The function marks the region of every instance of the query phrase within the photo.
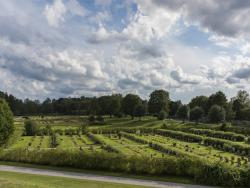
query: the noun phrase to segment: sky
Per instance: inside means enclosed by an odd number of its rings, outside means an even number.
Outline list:
[[[243,89],[250,92],[250,1],[244,0],[148,0],[27,0],[20,2],[20,0],[0,0],[0,90],[10,93],[20,98],[42,99],[49,98],[84,96],[97,96],[115,93],[135,93],[146,99],[154,89],[164,89],[170,92],[171,99],[175,100],[180,99],[186,102],[196,95],[208,95],[221,89],[230,98]]]

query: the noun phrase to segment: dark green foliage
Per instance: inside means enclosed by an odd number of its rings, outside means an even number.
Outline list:
[[[16,115],[20,115],[24,116],[35,115],[87,115],[91,114],[96,115],[108,115],[112,116],[115,115],[121,117],[122,114],[129,115],[133,118],[134,112],[134,107],[138,104],[144,103],[138,95],[130,94],[124,97],[120,94],[116,94],[98,97],[90,97],[68,98],[50,99],[48,98],[42,102],[35,100],[31,100],[27,99],[23,101],[16,98],[12,95],[0,92],[0,97],[5,99],[8,103],[15,116]],[[226,113],[225,117],[226,121],[241,120],[250,121],[250,101],[249,94],[243,90],[238,92],[237,96],[233,98],[228,102],[224,93],[220,91],[213,94],[208,97],[204,96],[196,96],[190,101],[189,106],[191,109],[197,106],[201,107],[205,113],[204,120],[208,120],[208,111],[214,104],[224,108]],[[149,113],[150,113],[156,117],[162,109],[172,118],[176,118],[177,112],[181,105],[181,101],[170,101],[168,92],[161,90],[156,90],[151,93],[149,103],[145,101],[145,105],[148,106]]]
[[[94,123],[96,119],[94,115],[90,115],[88,118],[88,120],[90,123]]]
[[[228,152],[234,153],[240,155],[246,156],[250,155],[250,146],[239,143],[234,142],[226,140],[214,138],[204,138],[204,144],[207,146],[211,146],[217,149],[219,149]]]
[[[233,110],[233,106],[232,102],[230,102],[226,105],[225,109],[226,117],[226,121],[231,121],[235,119],[235,115],[236,115],[235,111]]]
[[[121,118],[125,115],[121,112],[118,112],[113,115],[118,118]]]
[[[250,108],[250,100],[249,95],[246,91],[242,90],[240,90],[237,95],[237,96],[232,99],[232,103],[233,107],[232,107],[235,112],[235,119],[238,120],[247,120],[245,119],[249,116],[247,116],[244,114],[242,114],[242,110],[245,109]]]
[[[204,111],[207,110],[206,104],[207,106],[208,97],[204,96],[197,96],[193,98],[189,104],[189,107],[192,109],[197,106],[202,108]]]
[[[149,113],[158,115],[162,110],[166,112],[167,113],[169,113],[169,93],[167,91],[163,90],[155,90],[150,94],[150,98],[148,102],[148,107]]]
[[[135,106],[134,111],[134,115],[135,117],[139,117],[141,120],[141,117],[145,115],[146,111],[146,107],[145,104],[139,104]]]
[[[104,122],[104,120],[103,116],[99,115],[98,115],[96,119],[98,121],[102,123]]]
[[[133,119],[134,115],[134,110],[137,105],[142,104],[142,101],[138,95],[131,94],[127,94],[124,98],[122,102],[122,108],[123,112],[127,115],[130,115]]]
[[[0,99],[0,145],[4,144],[8,141],[9,137],[13,134],[14,130],[14,125],[13,116],[11,111],[8,105],[5,101],[6,100]]]
[[[209,110],[208,114],[208,118],[211,123],[217,123],[225,121],[225,111],[223,107],[217,105],[213,105]]]
[[[68,128],[64,130],[64,134],[67,135],[72,136],[73,135],[77,135],[78,134],[77,131],[78,133],[77,129]]]
[[[244,135],[240,134],[238,134],[231,132],[218,131],[207,129],[195,129],[193,128],[189,130],[191,132],[195,134],[201,135],[205,135],[211,137],[217,138],[230,140],[233,141],[237,141],[241,142],[245,141],[246,137]]]
[[[210,109],[212,106],[217,105],[221,107],[225,108],[227,104],[227,100],[226,95],[221,91],[220,91],[216,92],[216,93],[209,96],[207,103],[207,109]]]
[[[98,98],[99,111],[98,114],[103,115],[107,114],[111,116],[110,117],[115,114],[119,112],[121,107],[121,103],[122,97],[121,95],[112,95],[110,96],[102,96]]]
[[[45,128],[45,135],[51,135],[53,133],[51,125],[47,124]]]
[[[161,110],[159,114],[158,115],[158,120],[163,120],[167,118],[167,113],[166,112],[162,110],[162,112]]]
[[[239,117],[240,119],[250,121],[250,107],[246,108],[244,108],[240,110],[240,114]]]
[[[59,145],[59,141],[57,133],[53,133],[51,136],[51,148],[55,148]]]
[[[184,123],[189,117],[189,107],[187,105],[183,105],[181,106],[180,106],[178,110],[176,115],[178,116],[176,117],[180,119],[183,120]]]
[[[186,133],[179,131],[167,130],[157,129],[159,130],[155,130],[155,133],[160,135],[169,137],[184,141],[191,142],[196,142],[200,143],[203,139],[202,137],[197,135]]]
[[[177,112],[179,108],[182,104],[180,100],[178,101],[170,101],[169,106],[169,116],[171,117],[175,117]]]
[[[198,123],[199,120],[203,117],[204,113],[204,111],[201,107],[197,106],[193,108],[190,110],[190,120],[196,121]]]
[[[31,120],[26,120],[24,124],[25,131],[25,135],[28,136],[33,136],[38,134],[40,130],[39,131],[39,126],[35,121]]]

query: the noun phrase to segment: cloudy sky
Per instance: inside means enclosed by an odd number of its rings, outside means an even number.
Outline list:
[[[20,98],[44,99],[46,97],[78,96],[82,95],[89,96],[116,93],[127,93],[131,92],[139,94],[145,98],[155,89],[163,88],[169,91],[172,99],[181,99],[186,102],[194,95],[208,95],[217,90],[223,90],[231,98],[238,90],[243,89],[250,91],[250,24],[249,20],[250,8],[250,1],[244,0],[128,0],[26,0],[0,0],[0,90],[11,93]]]

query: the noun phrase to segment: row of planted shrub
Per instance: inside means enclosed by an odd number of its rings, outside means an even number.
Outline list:
[[[228,152],[234,153],[240,155],[246,156],[250,156],[250,146],[245,144],[237,143],[227,140],[220,139],[214,138],[210,138],[206,137],[208,138],[204,138],[204,144],[207,146],[211,146],[217,149],[219,149]]]
[[[178,149],[173,146],[174,147],[164,145],[156,142],[150,141],[141,137],[140,137],[136,135],[123,132],[120,133],[120,134],[125,137],[136,142],[144,144],[148,144],[151,148],[165,154],[177,156],[182,157],[192,157],[196,158],[199,156],[185,152],[182,151]]]
[[[162,129],[142,128],[137,129],[119,128],[113,128],[109,129],[106,129],[95,131],[96,133],[103,134],[109,134],[118,133],[121,131],[132,133],[142,133],[157,134],[188,142],[203,143],[204,143],[208,146],[211,146],[217,149],[237,154],[246,156],[250,155],[250,146],[247,144],[237,143],[233,141],[225,140],[217,138],[211,138],[204,136],[198,135],[191,133],[185,132],[166,129]]]
[[[110,153],[94,152],[72,151],[55,149],[53,150],[34,150],[30,151],[28,150],[18,149],[14,150],[0,151],[0,160],[5,161],[10,161],[21,162],[45,165],[80,168],[82,169],[101,170],[115,172],[130,173],[128,174],[155,175],[162,176],[167,175],[187,177],[193,178],[194,182],[200,183],[221,186],[231,187],[235,186],[248,187],[250,186],[250,169],[244,168],[233,168],[220,163],[206,162],[195,158],[185,157],[166,156],[163,158],[158,158],[135,156],[127,156]]]
[[[250,156],[250,146],[246,144],[238,143],[232,141],[220,139],[218,138],[212,138],[196,135],[190,133],[186,133],[179,131],[166,130],[158,129],[159,130],[154,130],[155,133],[161,135],[189,142],[194,142],[203,143],[207,146],[211,146],[217,149],[218,149],[229,152],[239,154],[237,155]]]
[[[123,154],[123,151],[117,148],[116,148],[108,143],[109,142],[105,142],[105,140],[98,137],[100,136],[97,135],[89,132],[88,134],[87,132],[87,135],[94,143],[99,144],[103,147],[102,148],[109,152],[113,152]]]
[[[179,131],[169,130],[158,129],[153,131],[155,132],[155,133],[160,135],[169,137],[184,141],[189,142],[194,142],[198,143],[202,142],[203,138],[202,136],[192,134]]]
[[[231,132],[218,131],[207,129],[200,129],[192,128],[188,130],[190,132],[194,134],[200,135],[204,135],[210,137],[218,138],[223,139],[234,141],[237,141],[242,142],[246,140],[247,139],[244,135]]]

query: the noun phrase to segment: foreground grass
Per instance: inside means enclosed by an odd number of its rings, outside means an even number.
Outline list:
[[[20,173],[8,172],[1,172],[0,170],[0,187],[3,188],[48,188],[46,187],[55,188],[66,188],[70,187],[79,188],[85,187],[92,188],[145,188],[142,186],[128,185],[112,183],[108,183],[91,181],[72,179],[69,178],[55,177],[36,175],[24,174]]]
[[[39,165],[24,163],[12,162],[8,162],[0,161],[0,165],[6,165],[13,166],[26,167],[40,169],[54,170],[61,171],[75,172],[82,173],[88,173],[92,174],[108,176],[121,177],[132,178],[148,180],[162,181],[169,182],[187,184],[196,184],[192,179],[187,177],[167,176],[159,176],[139,175],[134,175],[122,173],[114,172],[101,171],[87,170],[79,169],[64,167],[56,167],[43,165]],[[1,178],[1,174],[0,176]]]

